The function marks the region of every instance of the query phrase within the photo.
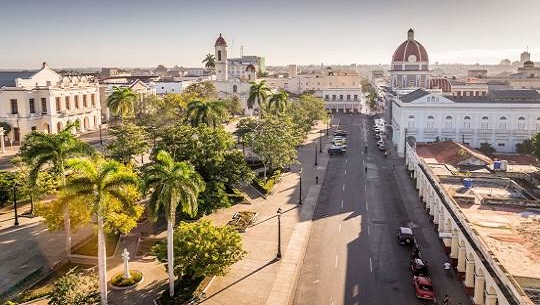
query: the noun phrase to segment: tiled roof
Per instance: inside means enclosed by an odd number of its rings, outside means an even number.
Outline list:
[[[457,103],[521,103],[540,104],[540,94],[537,90],[527,89],[514,89],[510,90],[495,90],[489,91],[488,95],[482,96],[452,96],[446,97]]]
[[[429,93],[422,89],[418,89],[406,95],[402,96],[400,100],[403,102],[408,103],[425,96],[429,94]]]
[[[529,89],[516,89],[514,90],[496,90],[492,91],[487,95],[489,96],[496,99],[536,99],[540,100],[540,94],[537,90]]]
[[[419,143],[416,144],[416,151],[419,156],[425,159],[432,159],[437,163],[455,165],[472,157],[487,164],[493,163],[491,159],[479,152],[466,145],[450,140],[451,141],[444,141],[427,144]]]
[[[15,79],[20,78],[28,78],[34,75],[37,71],[0,71],[0,87],[6,86],[7,87],[15,87]]]

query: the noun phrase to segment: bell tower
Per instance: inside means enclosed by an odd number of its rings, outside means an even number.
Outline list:
[[[225,40],[220,33],[220,34],[216,41],[214,46],[215,48],[215,61],[216,81],[227,81],[228,79],[227,51],[227,44]]]

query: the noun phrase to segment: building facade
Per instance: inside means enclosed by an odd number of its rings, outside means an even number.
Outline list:
[[[478,149],[482,143],[490,143],[496,151],[505,152],[514,152],[517,144],[529,139],[540,130],[540,94],[535,90],[515,90],[493,91],[486,95],[469,97],[447,96],[428,92],[422,89],[418,89],[410,94],[392,99],[392,120],[393,136],[392,140],[400,155],[403,156],[406,137],[414,137],[419,142],[432,142],[449,139],[468,144]]]
[[[79,122],[76,132],[81,133],[98,130],[101,123],[101,108],[98,82],[92,76],[61,76],[43,63],[42,68],[36,72],[13,72],[8,75],[0,75],[0,121],[5,122],[11,126],[11,131],[5,135],[7,140],[15,144],[20,144],[24,138],[24,136],[34,130],[50,133],[56,133],[71,123]]]
[[[361,88],[328,88],[328,89],[315,90],[315,96],[321,97],[324,101],[327,110],[334,112],[361,112],[364,103],[362,103],[364,96],[362,92]]]

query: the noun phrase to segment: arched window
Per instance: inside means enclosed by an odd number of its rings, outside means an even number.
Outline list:
[[[464,119],[464,129],[470,129],[471,127],[471,118],[469,116],[465,116]]]
[[[410,129],[414,129],[415,127],[415,119],[414,115],[410,115],[408,118],[408,128]]]
[[[498,126],[500,130],[506,130],[507,122],[507,118],[505,116],[501,116],[503,117],[500,117],[499,122],[499,126]]]
[[[222,55],[221,51],[218,51],[218,61],[219,61],[223,60],[221,59],[222,57],[221,53]]]
[[[538,117],[536,123],[536,130],[540,130],[540,117]]]
[[[518,120],[518,130],[524,130],[526,125],[526,121],[525,117],[519,117]]]
[[[483,129],[488,129],[489,127],[489,118],[487,116],[483,116],[481,120],[481,124],[480,128]]]
[[[434,129],[434,117],[430,115],[430,116],[427,117],[427,123],[426,128],[429,129]]]
[[[233,93],[237,93],[238,87],[237,89],[237,85],[233,85]]]
[[[446,116],[445,121],[445,129],[453,129],[453,120],[452,116]]]

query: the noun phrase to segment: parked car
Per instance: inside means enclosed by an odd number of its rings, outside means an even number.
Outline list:
[[[333,132],[333,135],[336,136],[346,136],[347,134],[347,132],[343,130],[337,130]]]
[[[428,276],[428,266],[426,262],[420,258],[415,258],[410,260],[410,264],[411,272],[412,270],[414,276]]]
[[[428,300],[435,302],[436,302],[435,297],[435,293],[433,287],[432,282],[430,278],[426,276],[413,276],[413,285],[417,298]]]
[[[411,228],[405,227],[399,227],[397,230],[396,235],[399,243],[403,245],[407,244],[411,246],[414,242],[414,235]]]
[[[377,145],[378,145],[381,146],[379,145],[384,145],[384,140],[381,138],[382,139],[378,140]]]
[[[382,145],[378,145],[378,149],[381,151],[386,151],[386,148],[384,144]]]
[[[332,145],[332,146],[328,148],[328,152],[330,155],[337,154],[344,154],[346,151],[346,147],[342,146],[338,146]]]

